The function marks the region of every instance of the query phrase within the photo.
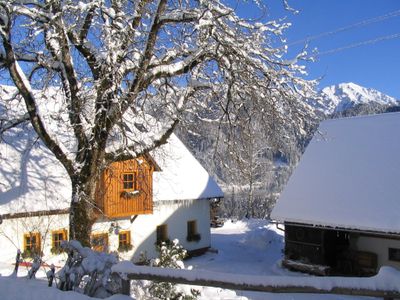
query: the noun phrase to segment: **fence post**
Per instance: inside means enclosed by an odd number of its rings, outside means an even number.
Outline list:
[[[51,263],[50,270],[46,273],[48,280],[48,287],[51,287],[54,279],[55,273],[55,266],[52,264]]]
[[[121,294],[130,296],[130,281],[129,279],[125,279],[121,277],[120,276],[121,280]]]
[[[17,251],[15,266],[14,273],[16,276],[19,268],[20,261],[21,259],[20,260],[21,252],[19,248]]]

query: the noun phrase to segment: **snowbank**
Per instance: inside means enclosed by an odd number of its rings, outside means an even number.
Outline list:
[[[65,292],[61,291],[54,287],[50,288],[47,286],[47,282],[43,280],[30,280],[26,278],[22,277],[14,278],[16,277],[4,277],[0,276],[0,298],[3,300],[41,300],[45,299],[64,300],[91,300],[95,299],[75,292]],[[128,296],[120,295],[115,295],[106,299],[107,300],[131,300],[134,299]]]
[[[169,281],[186,284],[201,285],[247,290],[284,293],[289,291],[301,293],[313,290],[314,293],[332,292],[336,289],[346,289],[353,290],[352,294],[358,294],[357,290],[388,291],[395,293],[400,293],[400,271],[390,267],[382,267],[376,276],[367,278],[337,277],[319,277],[303,276],[299,277],[289,276],[260,276],[237,274],[232,274],[195,270],[188,270],[146,267],[147,266],[137,266],[128,261],[124,261],[112,267],[112,272],[117,272],[132,279],[152,279],[156,280],[168,278]]]

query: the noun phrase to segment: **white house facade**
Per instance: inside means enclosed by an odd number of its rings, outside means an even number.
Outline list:
[[[120,257],[136,261],[140,260],[143,253],[147,258],[157,257],[156,245],[157,241],[157,227],[165,227],[166,240],[178,239],[183,247],[190,253],[200,253],[210,247],[210,215],[209,200],[182,200],[156,203],[153,214],[139,215],[132,223],[130,219],[123,218],[114,220],[99,220],[92,227],[92,236],[107,236],[106,251],[111,252],[117,252]],[[44,215],[31,217],[27,216],[3,219],[0,231],[0,254],[2,259],[9,260],[15,257],[17,249],[24,251],[25,246],[24,236],[31,233],[38,233],[40,248],[45,258],[53,256],[54,239],[53,235],[64,231],[68,239],[69,217],[68,213],[49,215]],[[119,249],[120,239],[120,234],[128,234],[129,249]],[[187,227],[194,223],[196,233],[199,237],[191,240]]]
[[[125,215],[100,213],[92,228],[92,237],[93,247],[99,250],[116,251],[126,259],[138,260],[142,253],[149,258],[157,256],[156,244],[166,240],[179,239],[180,243],[191,253],[195,254],[210,248],[210,201],[224,197],[221,189],[180,140],[173,134],[167,143],[149,155],[151,162],[139,158],[135,162],[139,167],[145,165],[151,169],[151,182],[146,185],[149,190],[132,189],[125,193],[130,196],[123,200],[127,203],[141,200],[136,194],[146,195],[149,206],[144,213]],[[67,173],[53,155],[40,141],[29,125],[21,125],[11,129],[3,134],[0,148],[0,257],[7,260],[15,257],[17,249],[27,253],[34,249],[39,249],[45,257],[57,253],[61,242],[68,238],[69,219],[68,210],[71,199],[71,186]],[[122,197],[124,190],[138,174],[133,172],[124,174],[117,186],[118,197]],[[0,114],[7,114],[4,108],[0,107]],[[156,169],[152,164],[158,164]]]

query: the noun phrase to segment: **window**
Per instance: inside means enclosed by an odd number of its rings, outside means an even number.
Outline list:
[[[91,239],[91,244],[92,248],[94,251],[103,252],[107,252],[108,250],[108,234],[106,233],[100,233],[98,234],[92,234]]]
[[[196,234],[197,234],[197,225],[195,220],[191,220],[193,221],[188,221],[187,224],[187,234],[188,236],[192,236]]]
[[[197,222],[196,220],[192,220],[187,222],[187,241],[199,241],[201,238],[200,234],[197,231]]]
[[[156,243],[158,244],[162,244],[160,243],[168,241],[168,237],[167,226],[168,225],[165,224],[157,226],[156,231],[157,236],[157,240]]]
[[[61,242],[67,240],[67,231],[65,230],[55,230],[57,231],[52,231],[52,246],[51,251],[53,254],[57,254],[61,252]]]
[[[127,251],[131,249],[132,249],[131,240],[131,232],[129,231],[120,231],[119,234],[119,243],[118,250],[121,251]]]
[[[41,250],[40,243],[41,243],[40,238],[40,233],[38,232],[32,232],[24,234],[24,252],[27,257],[31,257],[35,254],[40,254]]]
[[[394,248],[389,248],[388,257],[389,255],[389,260],[394,261],[399,261],[400,263],[400,249]]]
[[[134,190],[136,188],[135,181],[135,174],[133,173],[126,173],[124,174],[123,175],[123,189],[126,190]]]

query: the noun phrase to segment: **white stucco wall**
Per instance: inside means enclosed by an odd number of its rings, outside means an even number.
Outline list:
[[[400,249],[400,240],[369,236],[359,235],[354,241],[352,247],[357,250],[362,251],[366,251],[376,253],[378,258],[378,270],[382,266],[391,266],[400,269],[400,262],[393,261],[389,260],[389,248],[395,248]]]
[[[131,230],[131,242],[134,248],[127,253],[123,253],[120,255],[126,259],[137,259],[142,251],[149,258],[158,257],[155,246],[156,240],[156,226],[166,224],[168,229],[168,236],[170,240],[177,238],[182,246],[189,251],[209,247],[211,243],[210,228],[210,214],[209,201],[205,200],[187,200],[185,201],[168,201],[155,203],[154,212],[150,215],[139,215],[132,223],[126,219],[119,219],[115,220],[121,230]],[[187,222],[191,220],[196,220],[198,233],[201,235],[201,240],[197,242],[189,242],[186,240],[187,234]],[[97,222],[93,227],[93,233],[97,233],[108,232],[110,225],[109,221]],[[118,247],[118,235],[110,233],[109,238],[110,251],[115,251]]]
[[[119,254],[125,259],[137,259],[141,252],[145,252],[148,258],[156,257],[157,253],[155,249],[156,237],[156,226],[166,224],[168,229],[168,236],[170,240],[177,238],[186,250],[194,250],[209,247],[211,242],[210,231],[210,214],[209,201],[205,200],[186,200],[184,201],[168,201],[156,202],[153,214],[149,215],[140,215],[131,223],[129,219],[121,219],[102,221],[96,222],[93,226],[92,233],[109,233],[110,225],[112,223],[118,224],[120,230],[131,230],[131,242],[133,246],[132,250],[128,252]],[[42,249],[45,259],[51,255],[50,251],[51,247],[51,231],[63,229],[68,229],[68,214],[62,215],[20,218],[4,220],[0,227],[0,257],[5,260],[9,260],[15,257],[17,249],[23,249],[23,235],[30,231],[35,232],[39,231],[41,235]],[[201,236],[201,240],[197,242],[189,242],[186,240],[187,232],[187,222],[192,220],[197,220],[197,231]],[[112,233],[108,235],[109,241],[109,251],[116,251],[118,247],[118,234]]]
[[[51,242],[51,231],[55,230],[68,229],[69,227],[69,218],[67,213],[62,215],[56,215],[36,217],[28,217],[13,219],[9,219],[3,220],[2,224],[0,224],[0,257],[4,260],[8,260],[16,256],[17,249],[21,249],[23,252],[23,238],[25,233],[34,232],[39,232],[41,237],[41,248],[45,257],[50,256]]]

